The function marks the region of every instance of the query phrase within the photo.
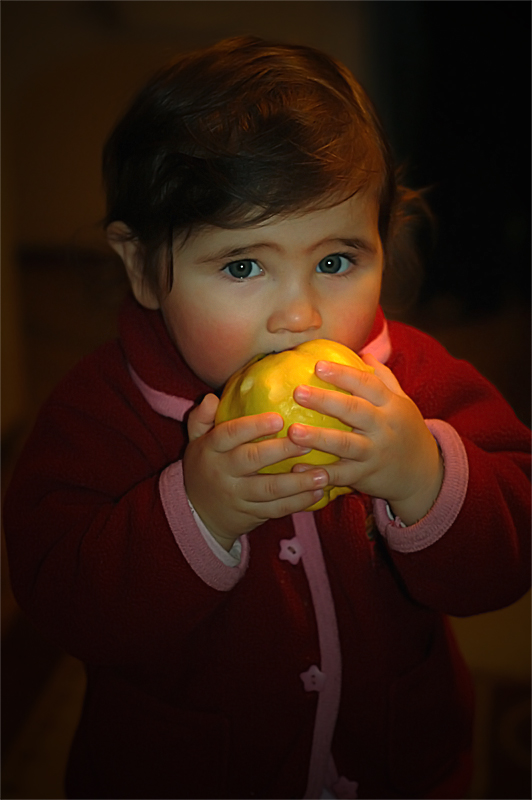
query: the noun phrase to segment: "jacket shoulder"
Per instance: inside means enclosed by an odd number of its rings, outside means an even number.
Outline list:
[[[101,345],[95,350],[81,359],[58,383],[46,401],[45,405],[56,404],[68,405],[72,403],[77,406],[86,404],[103,392],[111,392],[126,388],[131,382],[124,354],[118,340],[111,340]]]
[[[477,387],[489,392],[497,390],[468,361],[456,358],[439,342],[431,336],[405,323],[392,321],[388,324],[391,346],[391,354],[388,365],[400,382],[405,392],[409,394],[413,392],[418,393],[420,397],[429,397],[434,391],[441,397],[451,395],[460,395],[459,387],[456,381],[469,388]]]
[[[485,378],[475,367],[465,360],[456,358],[439,342],[429,335],[404,323],[392,321],[388,324],[392,351],[388,365],[394,373],[406,394],[417,404],[425,419],[441,419],[450,422],[461,435],[465,434],[486,444],[485,437],[503,439],[519,449],[527,448],[531,433],[517,418],[512,408],[496,387]]]

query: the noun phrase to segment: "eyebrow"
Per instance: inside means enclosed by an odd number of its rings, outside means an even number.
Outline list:
[[[358,250],[362,251],[368,254],[372,255],[376,253],[376,248],[371,242],[366,239],[359,237],[346,238],[338,237],[331,237],[320,241],[311,248],[312,251],[324,245],[329,244],[333,245],[338,244]]]
[[[264,242],[253,242],[248,245],[244,245],[239,247],[229,248],[209,253],[200,259],[200,263],[207,263],[225,260],[235,259],[241,256],[248,254],[252,251],[266,248],[281,251],[280,247],[274,243]]]
[[[224,248],[218,251],[209,253],[200,259],[200,263],[204,264],[239,258],[259,249],[270,249],[279,252],[283,249],[274,242],[252,242],[251,244],[232,248]],[[340,245],[364,252],[373,256],[376,252],[375,246],[365,239],[358,237],[351,237],[347,238],[339,237],[328,237],[314,244],[305,252],[310,254],[324,245]]]

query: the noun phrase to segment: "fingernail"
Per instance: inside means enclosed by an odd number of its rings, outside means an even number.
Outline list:
[[[332,371],[328,363],[329,362],[322,361],[318,361],[316,364],[316,372],[318,372],[322,375],[331,375]]]
[[[325,487],[328,482],[328,478],[327,474],[323,473],[319,473],[313,476],[313,483],[318,487]]]
[[[296,423],[291,426],[291,433],[298,438],[307,438],[308,434],[306,427]]]
[[[269,426],[272,431],[278,431],[282,430],[284,423],[283,418],[278,415],[272,415],[269,420]]]
[[[302,385],[297,387],[296,386],[295,395],[296,400],[300,400],[305,401],[310,397],[310,390],[306,385]]]

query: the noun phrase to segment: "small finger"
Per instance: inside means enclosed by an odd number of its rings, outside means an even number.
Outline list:
[[[252,476],[246,480],[246,501],[262,503],[279,500],[303,493],[321,491],[329,482],[328,473],[323,469],[312,468],[304,473],[282,473],[270,474],[266,473]]]
[[[242,476],[250,474],[289,458],[299,458],[311,452],[311,448],[297,444],[287,437],[283,437],[268,439],[244,444],[239,449],[235,465],[236,475]]]
[[[272,502],[261,504],[268,519],[278,519],[307,509],[323,498],[324,494],[323,488],[318,490],[304,492]]]
[[[261,414],[241,417],[221,423],[213,430],[213,448],[219,452],[226,452],[238,446],[262,437],[273,435],[282,430],[284,424],[282,416],[271,411]]]
[[[254,502],[250,502],[248,507],[250,514],[262,519],[276,519],[296,513],[305,510],[322,499],[325,491],[321,488],[300,492],[283,497],[275,499]]]
[[[366,399],[351,394],[304,385],[299,385],[294,391],[294,399],[301,405],[339,420],[347,426],[363,430],[371,430],[374,426],[374,418],[375,406]]]
[[[294,465],[292,469],[292,472],[298,472],[296,473],[304,472],[310,470],[314,468],[314,465],[303,462]]]
[[[387,396],[387,388],[375,374],[348,366],[326,361],[317,361],[315,371],[318,377],[352,394],[363,398],[373,404],[379,406],[386,402]]]
[[[340,459],[327,465],[328,484],[334,486],[353,486],[359,478],[360,472],[363,465],[363,461],[358,461]],[[316,468],[303,462],[294,466],[291,472],[304,472]]]
[[[349,431],[309,426],[299,423],[295,423],[288,428],[288,435],[296,444],[334,455],[341,459],[359,460],[363,458],[367,447],[368,441],[367,437],[354,431]]]

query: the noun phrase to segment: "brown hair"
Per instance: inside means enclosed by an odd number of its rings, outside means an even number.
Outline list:
[[[254,37],[235,37],[208,48],[182,55],[160,70],[140,93],[106,142],[103,157],[103,172],[107,195],[106,226],[117,219],[123,221],[144,249],[145,277],[157,292],[160,287],[160,254],[166,250],[170,254],[169,277],[171,286],[171,245],[174,236],[204,225],[235,227],[256,224],[274,216],[334,205],[370,185],[375,186],[379,201],[379,230],[385,253],[400,213],[402,193],[398,191],[391,150],[371,101],[347,69],[327,54],[306,46],[269,43]]]

